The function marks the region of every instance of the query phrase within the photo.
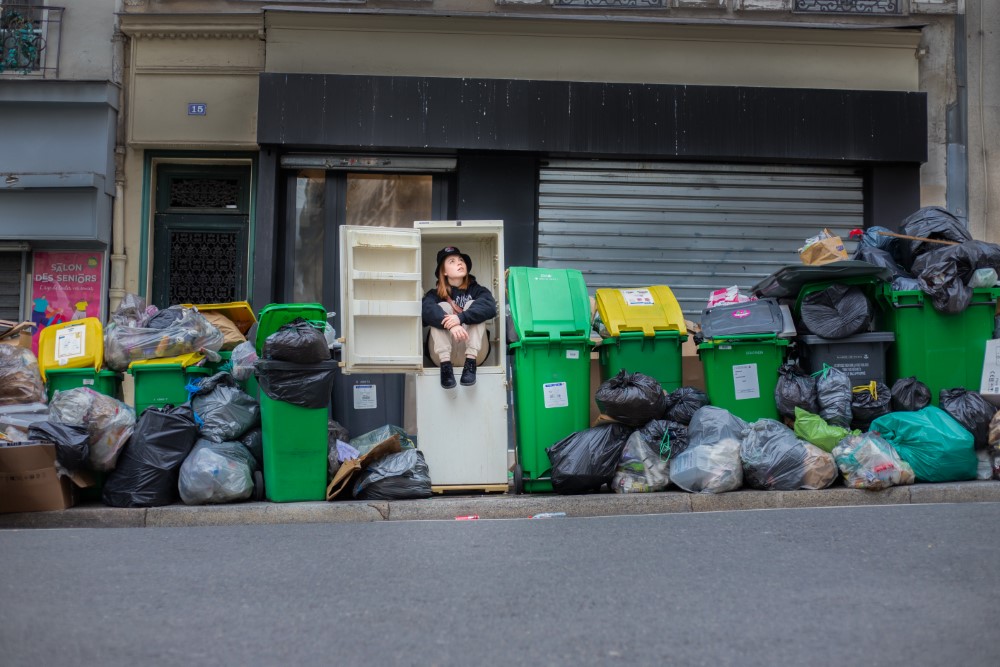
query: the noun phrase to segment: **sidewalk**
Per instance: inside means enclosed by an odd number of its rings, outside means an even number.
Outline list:
[[[458,516],[478,515],[480,519],[527,518],[543,512],[564,512],[570,517],[584,517],[814,507],[979,502],[1000,502],[1000,481],[971,481],[896,487],[876,492],[837,487],[818,491],[770,491],[744,490],[716,495],[672,491],[643,494],[618,494],[606,493],[576,496],[536,495],[440,496],[424,500],[307,502],[281,504],[268,502],[197,506],[176,505],[145,509],[124,509],[95,504],[82,505],[63,511],[14,514],[0,514],[0,528],[107,528],[204,526],[428,520],[453,520]]]

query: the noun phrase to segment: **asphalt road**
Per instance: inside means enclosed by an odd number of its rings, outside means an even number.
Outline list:
[[[1000,503],[860,507],[595,518],[150,529],[0,531],[0,663],[6,666],[73,665],[620,665],[999,665]]]

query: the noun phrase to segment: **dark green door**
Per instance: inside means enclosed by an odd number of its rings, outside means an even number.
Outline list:
[[[210,168],[173,165],[159,168],[157,180],[157,211],[154,218],[152,303],[161,308],[180,303],[216,303],[245,300],[247,296],[249,223],[249,168],[225,167]]]

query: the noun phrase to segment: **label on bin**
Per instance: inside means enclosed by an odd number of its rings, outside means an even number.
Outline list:
[[[91,386],[95,384],[95,380],[90,378],[88,378],[82,380],[82,385],[85,386]]]
[[[559,383],[547,383],[543,384],[543,389],[544,405],[546,409],[565,407],[569,407],[567,385],[564,381]]]
[[[758,378],[757,364],[745,364],[743,365],[736,365],[732,368],[736,400],[756,399],[760,399],[760,390]]]
[[[651,306],[655,303],[651,292],[647,289],[619,289],[628,306]]]
[[[353,386],[353,406],[355,410],[375,409],[378,405],[377,400],[377,389],[376,385],[368,384],[358,384]]]
[[[566,359],[580,359],[580,354],[579,350],[566,350]]]
[[[56,332],[55,341],[55,358],[61,365],[65,365],[69,360],[83,355],[85,352],[86,327],[81,325],[66,327]]]

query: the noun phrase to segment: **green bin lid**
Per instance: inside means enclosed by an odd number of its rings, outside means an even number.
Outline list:
[[[264,342],[266,338],[280,329],[280,327],[298,318],[325,324],[327,311],[323,305],[318,303],[292,303],[290,304],[269,304],[260,311],[258,317],[258,325],[255,342],[256,354],[261,355]]]
[[[507,280],[508,298],[515,330],[522,341],[538,338],[556,341],[566,337],[589,337],[591,314],[590,300],[582,272],[572,269],[549,269],[529,267],[509,267]]]

